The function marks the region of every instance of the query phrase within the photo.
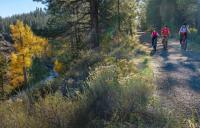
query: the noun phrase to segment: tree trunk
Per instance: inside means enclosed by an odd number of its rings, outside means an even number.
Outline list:
[[[91,23],[91,33],[92,33],[91,37],[91,41],[92,47],[97,48],[95,47],[99,47],[99,26],[98,11],[98,5],[99,7],[98,2],[98,0],[90,0],[90,11],[91,15],[90,13]]]
[[[1,88],[0,92],[4,93],[4,81],[3,72],[0,72],[1,76],[1,86],[0,84]]]
[[[24,80],[24,84],[27,85],[28,81],[27,75],[27,71],[25,61],[25,56],[26,55],[22,54],[23,62],[23,72]],[[21,47],[24,47],[23,40],[22,39],[22,35],[20,31],[20,39]]]
[[[129,26],[130,24],[129,28],[130,26],[129,33],[132,37],[133,35],[133,30],[132,26],[133,28],[131,19],[130,17]]]
[[[24,83],[26,86],[28,82],[27,71],[25,63],[25,56],[23,54],[23,71],[24,79]]]
[[[120,16],[120,0],[118,0],[117,7],[118,20],[118,31],[121,31],[121,22],[120,19],[121,21]]]

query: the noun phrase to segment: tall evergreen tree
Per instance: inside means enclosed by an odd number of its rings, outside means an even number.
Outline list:
[[[83,41],[90,42],[90,46],[93,47],[98,47],[99,45],[99,38],[102,32],[106,29],[110,28],[111,26],[117,29],[115,31],[121,30],[119,29],[124,29],[123,31],[127,31],[125,29],[130,28],[130,26],[132,26],[130,22],[133,22],[135,17],[130,16],[130,14],[135,14],[135,6],[136,0],[131,1],[127,0],[122,1],[108,0],[110,1],[100,0],[78,0],[68,1],[48,0],[33,0],[36,1],[40,1],[45,4],[46,4],[48,8],[48,12],[51,16],[49,20],[49,25],[52,30],[55,30],[54,33],[65,33],[66,36],[68,36],[72,43],[73,47],[78,47],[74,45],[79,45],[77,42]],[[131,21],[127,24],[127,20]],[[87,39],[87,38],[84,37],[88,37],[88,40],[84,40]],[[118,25],[118,30],[117,28]]]

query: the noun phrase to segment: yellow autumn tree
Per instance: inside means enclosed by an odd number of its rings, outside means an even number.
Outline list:
[[[63,69],[63,64],[57,60],[54,62],[54,70],[59,73],[61,73]]]
[[[9,73],[8,75],[10,79],[10,85],[15,86],[13,87],[18,87],[18,86],[23,84],[27,84],[28,78],[27,69],[31,67],[33,58],[39,56],[43,53],[44,53],[45,49],[48,44],[48,40],[34,35],[31,29],[28,25],[24,25],[23,22],[19,21],[17,21],[15,25],[11,25],[10,28],[11,28],[12,38],[14,42],[14,46],[15,50],[11,55],[9,67]]]

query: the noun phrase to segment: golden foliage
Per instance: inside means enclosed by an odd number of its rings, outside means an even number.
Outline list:
[[[53,52],[52,48],[53,50],[52,45],[49,44],[46,49],[46,56],[48,57],[52,57],[53,56]]]
[[[54,70],[59,73],[62,72],[63,66],[63,64],[57,60],[54,62]]]
[[[10,60],[11,60],[9,66],[9,71],[8,75],[10,79],[10,85],[16,87],[20,85],[24,82],[24,75],[26,75],[24,69],[30,68],[32,64],[32,58],[39,56],[44,52],[46,47],[48,44],[48,40],[37,36],[33,34],[30,27],[28,25],[24,25],[23,22],[19,21],[17,21],[15,25],[12,25],[10,26],[12,35],[12,39],[14,40],[14,44],[15,52],[12,53]]]

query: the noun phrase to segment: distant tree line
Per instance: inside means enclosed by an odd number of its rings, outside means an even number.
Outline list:
[[[35,11],[28,13],[16,15],[14,15],[10,17],[2,18],[0,16],[0,32],[3,33],[10,33],[10,25],[14,24],[17,20],[24,21],[22,22],[30,26],[34,32],[40,35],[45,35],[46,33],[48,17],[47,13],[42,9],[41,8],[37,8]]]
[[[146,21],[145,23],[144,21],[142,26],[149,27],[155,27],[159,29],[162,27],[160,26],[166,25],[170,26],[173,31],[177,31],[178,28],[184,23],[185,23],[198,29],[199,34],[200,32],[200,12],[199,14],[200,8],[200,4],[199,0],[142,0],[143,2],[143,14],[146,14],[142,16],[146,16],[146,17],[142,19],[146,19]]]

